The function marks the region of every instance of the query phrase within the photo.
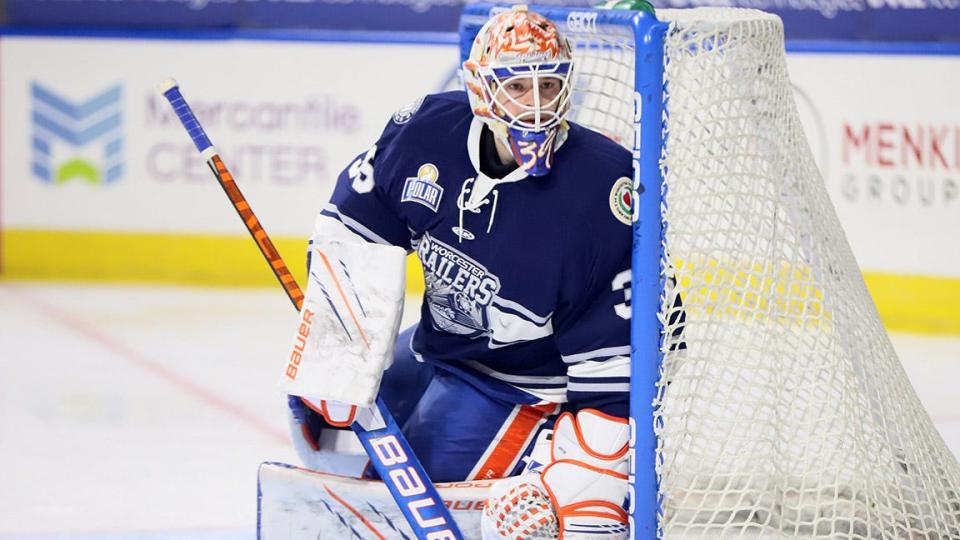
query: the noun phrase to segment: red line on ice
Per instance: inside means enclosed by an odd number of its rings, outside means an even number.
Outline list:
[[[102,332],[94,326],[75,317],[67,312],[39,300],[34,296],[10,286],[6,290],[22,297],[29,304],[36,308],[46,316],[82,336],[102,346],[120,358],[156,376],[203,403],[223,413],[233,417],[267,437],[279,443],[288,444],[290,439],[286,432],[275,428],[270,424],[262,420],[255,414],[206,388],[187,377],[167,368],[158,362]]]

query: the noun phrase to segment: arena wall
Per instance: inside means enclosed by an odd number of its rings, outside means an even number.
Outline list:
[[[304,247],[315,215],[327,198],[339,171],[372,143],[393,112],[423,94],[456,87],[456,37],[452,34],[375,34],[313,33],[294,36],[251,32],[54,32],[7,29],[0,39],[0,273],[4,278],[169,283],[235,286],[270,286],[273,279],[226,199],[154,85],[166,76],[174,76],[294,273],[303,280]],[[960,110],[953,106],[960,83],[960,45],[816,44],[790,43],[788,59],[800,113],[829,191],[883,319],[890,329],[960,334],[960,254],[953,236],[960,227]],[[411,259],[411,288],[422,290],[422,275]]]

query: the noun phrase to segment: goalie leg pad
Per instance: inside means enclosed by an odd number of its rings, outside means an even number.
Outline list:
[[[568,459],[579,461],[598,468],[614,470],[626,474],[626,460],[629,438],[629,425],[626,419],[610,416],[593,409],[583,409],[575,416],[570,413],[565,413],[557,420],[554,431],[552,450],[552,461]]]
[[[542,482],[558,515],[561,540],[618,540],[628,538],[628,517],[623,507],[627,496],[627,456],[629,436],[628,420],[609,416],[592,409],[578,411],[576,416],[566,412],[556,421],[551,453],[553,460],[542,472]]]

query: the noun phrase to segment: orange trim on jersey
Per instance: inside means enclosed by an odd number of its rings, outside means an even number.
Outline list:
[[[554,413],[558,410],[559,404],[550,404],[533,406],[527,405],[518,405],[519,409],[500,439],[492,443],[496,445],[471,480],[476,479],[486,479],[505,478],[510,472],[510,468],[515,464],[519,454],[523,452],[533,433],[547,416]]]
[[[361,513],[337,495],[324,483],[323,487],[331,496],[352,513],[380,540],[386,540],[383,534],[376,529],[371,522],[366,519]]]
[[[365,334],[361,325],[358,320],[336,275],[328,259],[324,253],[318,249],[316,251],[321,257],[350,315],[359,332],[362,339],[368,350],[370,350],[371,346]]]

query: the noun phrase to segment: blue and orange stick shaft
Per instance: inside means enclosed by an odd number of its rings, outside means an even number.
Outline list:
[[[420,540],[463,540],[463,536],[421,464],[409,445],[383,401],[378,397],[375,404],[386,426],[369,430],[355,421],[350,427],[357,435],[368,454],[372,463],[392,495],[411,528]],[[295,307],[301,311],[304,295],[248,203],[194,114],[180,92],[177,82],[171,78],[158,85],[158,89],[170,103],[179,119],[225,192]]]
[[[235,209],[286,293],[299,312],[302,306],[304,294],[255,214],[237,185],[232,175],[224,163],[194,114],[184,99],[175,80],[171,78],[164,81],[159,88],[172,107]]]

